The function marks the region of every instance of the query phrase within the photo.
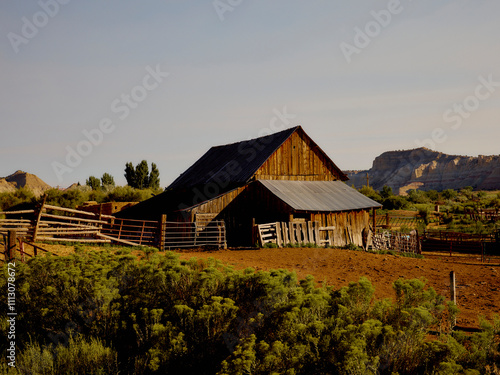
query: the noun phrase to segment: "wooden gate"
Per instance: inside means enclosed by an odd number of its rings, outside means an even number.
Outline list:
[[[215,246],[219,248],[227,248],[226,235],[226,228],[223,220],[213,220],[207,223],[187,222],[173,222],[162,220],[160,237],[161,249],[167,250],[179,248],[193,248],[205,246]]]

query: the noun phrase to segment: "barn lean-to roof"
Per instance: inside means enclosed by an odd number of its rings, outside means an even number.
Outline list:
[[[348,185],[341,181],[302,181],[280,180],[259,180],[258,183],[261,184],[275,196],[296,211],[335,212],[343,211],[358,210],[381,207],[381,204],[367,197]]]

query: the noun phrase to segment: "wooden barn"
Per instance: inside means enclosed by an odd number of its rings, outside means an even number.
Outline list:
[[[341,246],[351,242],[362,246],[362,230],[369,227],[369,209],[380,208],[380,204],[368,198],[346,184],[347,177],[326,154],[304,131],[301,126],[297,126],[271,135],[231,144],[213,147],[172,183],[163,193],[121,212],[116,216],[147,220],[158,220],[165,214],[168,221],[201,223],[206,224],[216,220],[224,220],[228,246],[244,246],[253,245],[253,225],[274,222],[317,222],[322,226],[331,229],[330,237],[334,245]]]

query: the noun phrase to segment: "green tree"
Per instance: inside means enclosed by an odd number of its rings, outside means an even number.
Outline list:
[[[136,167],[135,172],[136,185],[135,187],[139,189],[144,189],[148,187],[149,185],[149,171],[148,164],[146,160],[142,160]]]
[[[394,195],[391,187],[384,185],[381,191],[380,192],[381,197],[385,199],[385,198],[389,198],[389,197]]]
[[[101,182],[103,187],[115,187],[115,182],[113,176],[112,176],[108,173],[104,173],[102,177],[101,178]]]
[[[151,189],[155,190],[159,189],[160,186],[159,171],[155,163],[151,163],[151,171],[148,180],[148,187]]]
[[[451,200],[456,198],[458,194],[455,190],[451,189],[447,189],[441,192],[442,196],[442,197],[447,200]]]
[[[420,190],[412,189],[408,191],[408,199],[410,202],[419,204],[423,203],[427,203],[429,202],[429,198],[425,191]]]
[[[125,177],[128,185],[134,188],[141,189],[145,189],[149,188],[154,189],[159,189],[159,171],[155,163],[151,163],[151,172],[150,174],[148,164],[146,160],[142,160],[134,169],[134,167],[131,162],[126,163],[125,173]]]
[[[408,207],[408,202],[404,197],[400,196],[396,196],[392,195],[394,196],[390,196],[383,200],[383,208],[389,210],[399,210],[404,209]]]
[[[90,176],[86,181],[86,185],[91,187],[92,190],[97,190],[100,188],[101,184],[100,180],[94,176]]]
[[[364,185],[363,187],[359,189],[359,192],[371,199],[372,199],[380,203],[382,202],[382,199],[379,193],[374,190],[373,188],[368,186],[368,187]]]
[[[439,198],[439,193],[435,190],[429,190],[425,192],[426,196],[432,201],[437,201]]]
[[[128,185],[132,187],[135,187],[136,185],[135,173],[135,169],[132,163],[131,162],[127,162],[129,163],[126,163],[125,172],[125,177]]]

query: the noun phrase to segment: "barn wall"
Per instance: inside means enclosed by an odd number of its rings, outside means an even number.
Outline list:
[[[332,231],[328,231],[328,236],[332,238],[334,246],[344,246],[350,243],[362,246],[362,230],[369,225],[369,213],[363,210],[340,212],[315,213],[311,212],[295,212],[286,204],[258,183],[252,183],[242,188],[236,189],[193,209],[187,215],[194,219],[196,214],[214,214],[214,220],[224,220],[226,225],[229,246],[252,246],[252,222],[254,218],[257,224],[273,222],[288,222],[291,214],[295,219],[320,222],[320,226],[336,228]]]
[[[255,179],[276,179],[291,180],[314,181],[331,181],[340,179],[338,172],[317,147],[313,142],[300,131],[296,131],[277,149],[255,174]]]
[[[328,231],[328,235],[333,237],[333,242],[334,246],[344,246],[353,243],[359,246],[363,246],[362,235],[363,229],[369,227],[369,212],[364,210],[360,210],[358,211],[337,212],[331,213],[315,213],[311,214],[311,220],[320,222],[322,226],[329,227],[335,227],[334,231]]]
[[[199,206],[195,207],[192,211],[193,214],[210,213],[219,213],[225,209],[229,204],[245,190],[245,186],[240,188],[236,189],[229,192],[211,200]]]

